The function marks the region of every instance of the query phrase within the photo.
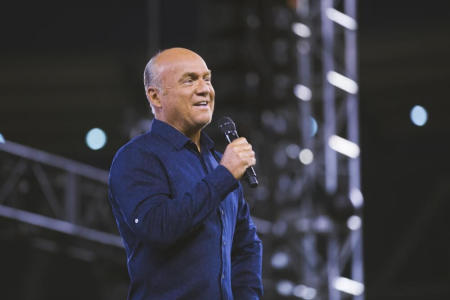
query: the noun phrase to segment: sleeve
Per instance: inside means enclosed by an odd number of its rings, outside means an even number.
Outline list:
[[[240,187],[240,194],[238,215],[233,242],[231,262],[232,268],[232,285],[233,295],[235,299],[246,300],[256,300],[261,298],[263,293],[262,278],[262,244],[256,233],[256,228],[250,216],[249,207],[243,196],[242,187]]]
[[[221,201],[233,190],[238,186],[238,182],[226,168],[222,166],[218,167],[193,186],[190,191],[176,198],[172,198],[169,178],[163,165],[156,155],[147,151],[132,149],[125,149],[116,155],[111,167],[109,181],[111,196],[124,220],[137,237],[139,239],[150,242],[155,245],[168,246],[190,232],[204,221],[207,216],[218,207]]]

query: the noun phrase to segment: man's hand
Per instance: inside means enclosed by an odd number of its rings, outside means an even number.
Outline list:
[[[228,169],[236,179],[240,179],[243,175],[248,167],[252,166],[256,164],[255,153],[252,149],[252,147],[244,137],[240,137],[229,144],[226,148],[223,156],[220,163],[222,165]]]

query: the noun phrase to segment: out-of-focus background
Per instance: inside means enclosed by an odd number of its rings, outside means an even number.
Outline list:
[[[248,138],[257,152],[260,187],[245,190],[264,248],[263,274],[266,299],[302,299],[437,300],[450,299],[450,253],[448,213],[450,209],[449,119],[450,69],[450,6],[447,1],[388,0],[240,0],[56,1],[10,1],[2,5],[0,18],[0,299],[48,300],[53,299],[126,299],[128,280],[124,251],[108,204],[106,191],[107,171],[115,151],[132,137],[147,130],[152,118],[144,93],[142,74],[148,59],[160,49],[177,46],[190,48],[202,55],[213,72],[213,84],[216,90],[216,109],[213,124],[206,130],[217,141],[218,149],[224,149],[225,143],[214,121],[226,114],[235,120],[240,134]]]

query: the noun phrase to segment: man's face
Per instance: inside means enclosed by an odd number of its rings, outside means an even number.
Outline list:
[[[215,93],[211,81],[211,74],[202,58],[194,53],[182,52],[162,57],[158,64],[161,86],[159,93],[160,107],[159,119],[166,122],[185,134],[189,135],[197,132],[211,122],[214,108],[214,101]]]

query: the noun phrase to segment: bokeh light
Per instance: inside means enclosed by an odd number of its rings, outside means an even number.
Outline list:
[[[284,268],[288,265],[289,261],[289,259],[288,255],[284,252],[277,252],[272,256],[271,263],[274,268],[275,268],[279,269]]]
[[[307,149],[302,149],[304,150],[301,150],[299,155],[299,159],[303,164],[307,165],[313,162],[314,156],[311,150]]]
[[[416,105],[411,109],[410,116],[412,122],[417,126],[423,126],[427,122],[428,116],[427,110],[423,107],[419,105]]]
[[[312,117],[310,118],[311,122],[311,136],[315,136],[318,130],[318,124],[314,117]]]
[[[287,280],[282,280],[278,282],[276,287],[277,289],[277,291],[280,295],[287,296],[291,295],[292,291],[294,287],[293,283]]]
[[[90,130],[89,130],[87,134],[86,135],[86,143],[89,148],[93,150],[98,150],[104,147],[106,143],[107,139],[105,132],[102,129],[98,128],[94,128]]]

